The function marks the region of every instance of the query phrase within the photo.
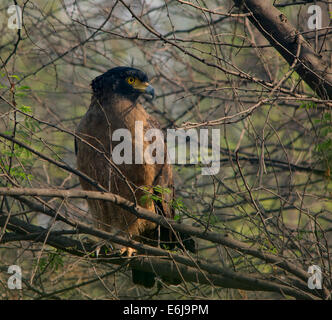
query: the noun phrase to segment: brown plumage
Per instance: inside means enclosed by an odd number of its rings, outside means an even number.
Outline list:
[[[141,93],[146,93],[154,95],[154,90],[148,83],[147,76],[142,71],[127,67],[117,67],[94,79],[92,83],[93,94],[90,107],[82,119],[76,132],[84,141],[75,140],[75,145],[78,169],[97,181],[108,190],[142,206],[155,213],[162,214],[171,219],[174,217],[174,211],[169,204],[174,195],[172,167],[164,161],[164,164],[135,164],[135,121],[143,121],[143,133],[152,128],[159,128],[159,122],[149,115],[137,100]],[[99,228],[108,231],[116,231],[129,236],[136,240],[157,246],[160,242],[168,244],[168,248],[174,248],[177,238],[170,230],[160,227],[149,221],[137,218],[132,214],[110,202],[92,200],[88,200],[89,208]],[[111,158],[112,151],[119,142],[111,141],[112,133],[117,129],[128,129],[132,137],[132,146],[133,164],[125,164],[113,165]],[[133,269],[133,282],[150,287],[154,285],[154,274]],[[141,201],[146,194],[145,190],[153,192],[156,185],[171,190],[162,194],[163,200],[155,202],[149,201]],[[191,238],[180,235],[184,240],[184,246],[194,252],[194,243]],[[93,186],[81,178],[81,185],[84,190],[96,190]],[[143,151],[151,142],[144,142]],[[126,248],[127,254],[131,254],[132,250]],[[165,143],[165,157],[167,151]]]

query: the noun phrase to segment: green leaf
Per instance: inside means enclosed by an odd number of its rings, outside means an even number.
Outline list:
[[[174,217],[174,220],[177,221],[180,219],[180,215],[176,214]]]
[[[32,113],[32,109],[31,106],[22,105],[19,109],[23,112],[28,113]]]
[[[143,195],[140,199],[140,204],[143,206],[147,205],[145,204],[149,204],[153,201],[152,200],[149,194],[145,194],[147,195]]]
[[[326,112],[323,116],[323,119],[327,121],[331,121],[331,113]]]
[[[327,127],[323,128],[321,131],[321,135],[325,137],[326,136],[331,132],[331,128]]]
[[[15,95],[19,97],[23,97],[27,96],[27,93],[23,92],[17,92]]]
[[[19,90],[30,90],[32,89],[28,86],[24,85],[25,86],[20,86],[16,88]]]
[[[18,80],[21,80],[19,76],[15,75],[9,75],[10,78],[14,78]]]

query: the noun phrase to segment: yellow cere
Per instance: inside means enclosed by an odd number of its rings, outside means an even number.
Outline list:
[[[138,79],[139,78],[131,77],[127,77],[126,80],[127,83],[131,85],[134,89],[144,92],[145,90],[149,85],[149,83],[147,82],[143,82]]]

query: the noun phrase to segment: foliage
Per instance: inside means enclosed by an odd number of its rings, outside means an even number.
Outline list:
[[[22,266],[25,281],[21,299],[57,298],[61,299],[291,299],[295,297],[328,298],[326,292],[331,292],[331,175],[332,149],[331,102],[315,92],[301,77],[299,69],[305,62],[292,66],[250,20],[249,16],[238,9],[231,0],[218,3],[211,1],[197,3],[178,0],[162,2],[136,1],[129,6],[126,1],[51,1],[32,0],[25,2],[23,16],[24,29],[10,31],[5,23],[0,23],[0,187],[20,188],[21,194],[0,196],[0,296],[6,299],[16,298],[4,285],[7,274],[1,271],[8,265],[17,264]],[[220,130],[220,171],[212,176],[202,176],[200,164],[173,164],[175,198],[172,189],[159,186],[133,186],[139,205],[159,204],[164,201],[175,210],[174,224],[188,229],[197,228],[201,231],[194,235],[198,249],[196,254],[173,252],[165,244],[162,259],[158,254],[150,258],[164,263],[170,257],[182,256],[173,266],[182,270],[185,279],[188,268],[206,282],[187,281],[177,286],[172,286],[158,276],[158,288],[146,289],[132,284],[128,264],[136,257],[117,257],[111,249],[115,245],[100,235],[88,211],[86,199],[35,194],[27,195],[34,187],[44,191],[61,190],[70,193],[80,188],[74,148],[75,131],[91,100],[91,80],[111,68],[120,65],[132,65],[146,72],[156,92],[156,99],[151,101],[142,96],[140,100],[148,112],[159,121],[162,129]],[[307,7],[287,0],[273,2],[302,35],[314,51],[328,60],[332,44],[331,33],[307,31]],[[324,290],[309,291],[305,277],[310,265],[320,265],[323,274]],[[226,282],[219,282],[224,272],[233,272]],[[205,279],[212,275],[218,281],[212,284]],[[79,223],[83,223],[92,229],[78,228]],[[146,255],[147,244],[142,244],[142,251]],[[5,1],[3,8],[13,3]],[[6,9],[0,9],[0,14],[6,14]],[[186,154],[190,154],[188,140]],[[208,151],[212,151],[210,139]]]

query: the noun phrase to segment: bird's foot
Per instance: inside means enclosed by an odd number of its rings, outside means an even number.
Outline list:
[[[97,258],[100,256],[106,256],[112,254],[114,251],[114,249],[111,243],[107,242],[108,241],[95,242],[89,239],[85,241],[85,244],[88,244],[90,247],[91,256]]]
[[[99,254],[105,256],[112,254],[114,250],[113,246],[109,243],[104,243],[96,247],[95,252],[98,259]]]
[[[135,255],[136,255],[137,251],[136,249],[129,247],[124,247],[119,250],[121,256],[124,256],[131,257]]]

